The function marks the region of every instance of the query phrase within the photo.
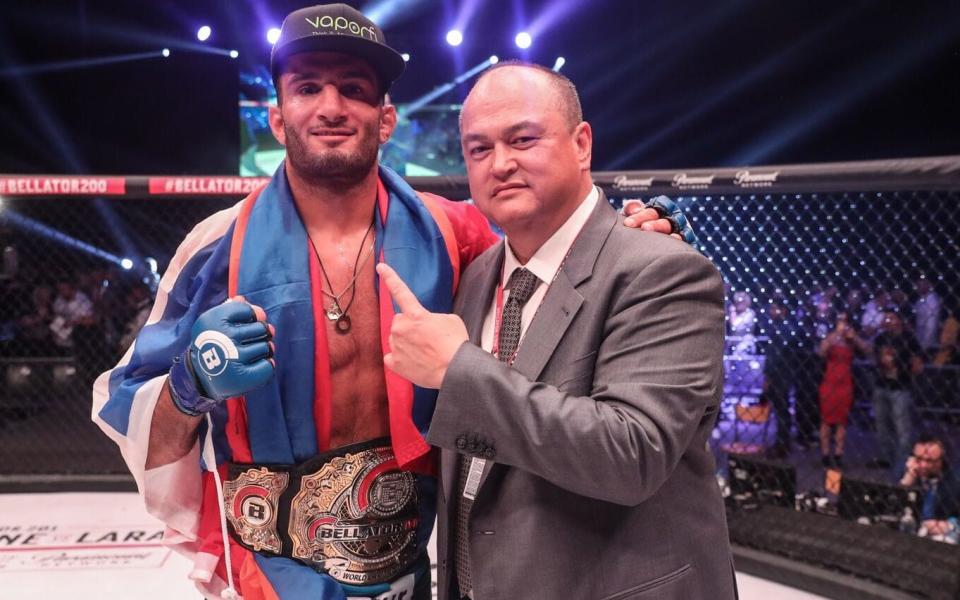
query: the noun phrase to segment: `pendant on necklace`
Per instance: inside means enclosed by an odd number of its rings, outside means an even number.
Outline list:
[[[331,321],[338,321],[344,315],[340,308],[336,303],[325,310],[326,317]]]
[[[343,314],[336,320],[335,325],[335,330],[340,334],[345,334],[349,332],[352,324],[350,319],[348,315]]]

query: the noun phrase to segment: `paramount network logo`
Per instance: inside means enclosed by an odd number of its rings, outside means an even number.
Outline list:
[[[327,31],[317,32],[323,34],[328,34],[332,33],[337,34],[349,32],[354,35],[366,38],[375,41],[379,41],[375,31],[370,26],[362,26],[356,22],[343,17],[333,17],[328,15],[311,18],[305,16],[305,20],[316,30],[323,29]]]
[[[680,189],[705,189],[709,186],[712,185],[715,177],[713,174],[705,176],[690,176],[685,173],[677,173],[673,179],[673,186],[674,186]]]
[[[767,173],[758,173],[754,174],[747,170],[741,170],[736,173],[733,183],[742,187],[769,187],[776,183],[779,175],[779,171]]]
[[[613,183],[613,188],[619,190],[626,190],[635,191],[639,190],[644,191],[648,189],[652,186],[654,178],[652,176],[647,178],[636,177],[632,178],[626,175],[619,175],[614,178]]]

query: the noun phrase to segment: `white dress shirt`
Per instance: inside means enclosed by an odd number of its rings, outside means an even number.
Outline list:
[[[521,318],[521,343],[525,333],[548,289],[583,226],[589,218],[599,198],[599,190],[594,186],[578,207],[562,226],[546,241],[524,265],[516,258],[509,244],[509,237],[505,241],[505,255],[500,283],[504,288],[504,303],[509,297],[509,290],[506,286],[514,270],[524,266],[539,279],[538,286],[522,309]],[[495,295],[484,321],[481,337],[481,347],[489,353],[493,349],[497,304]]]

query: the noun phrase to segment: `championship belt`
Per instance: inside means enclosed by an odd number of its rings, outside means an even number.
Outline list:
[[[363,586],[390,582],[410,568],[417,557],[416,529],[419,523],[419,505],[415,475],[399,469],[388,437],[346,446],[322,454],[300,465],[229,464],[229,479],[224,485],[224,508],[234,540],[248,549],[264,554],[293,558],[329,575],[341,583]]]

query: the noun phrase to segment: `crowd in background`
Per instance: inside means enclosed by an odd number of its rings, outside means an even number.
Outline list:
[[[153,297],[152,289],[136,276],[118,269],[98,268],[76,273],[63,273],[50,277],[34,278],[13,278],[0,281],[0,357],[71,357],[81,378],[88,380],[116,362],[130,344],[148,317]]]

